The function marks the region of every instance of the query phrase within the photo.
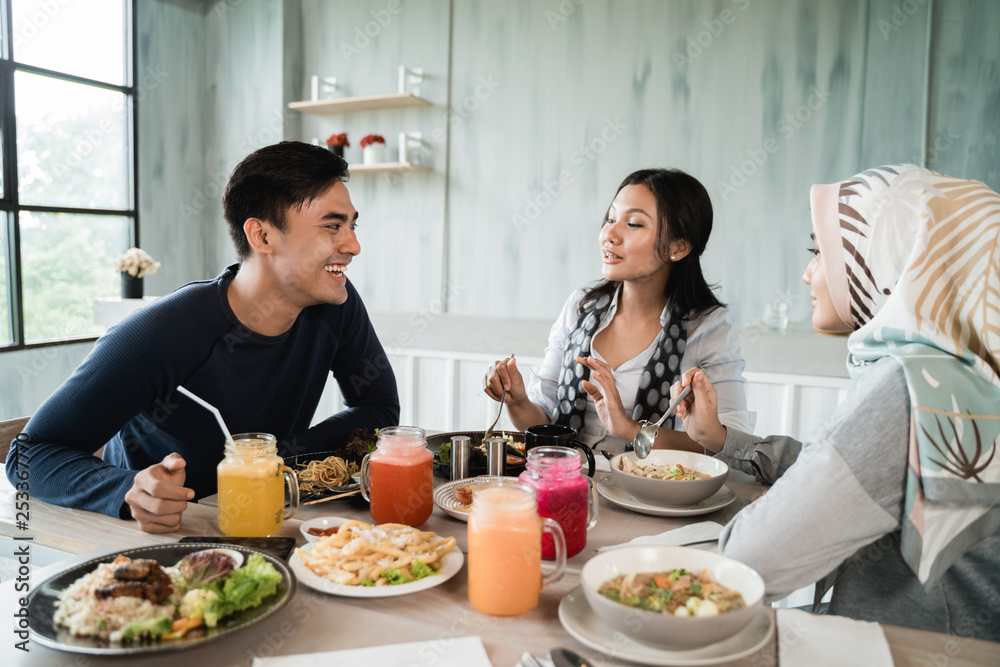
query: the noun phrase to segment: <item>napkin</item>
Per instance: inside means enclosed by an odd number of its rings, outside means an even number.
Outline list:
[[[333,664],[339,667],[370,667],[375,664],[381,667],[410,667],[416,665],[425,665],[437,667],[493,667],[478,636],[407,643],[337,651],[263,658],[255,657],[252,662],[252,667],[326,667]]]
[[[646,535],[637,537],[628,542],[622,544],[605,546],[598,549],[600,551],[615,549],[626,546],[647,545],[677,546],[699,541],[718,539],[724,526],[712,521],[704,521],[654,535]]]
[[[877,623],[860,621],[833,615],[816,615],[794,609],[777,609],[778,647],[778,663],[784,667],[892,667],[894,663],[882,629]]]

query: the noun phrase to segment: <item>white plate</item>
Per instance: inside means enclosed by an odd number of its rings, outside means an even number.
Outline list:
[[[464,555],[456,545],[455,547],[441,558],[442,567],[437,574],[408,583],[388,586],[356,586],[334,583],[316,574],[306,567],[296,552],[289,561],[289,566],[302,584],[321,592],[345,597],[370,598],[392,597],[414,593],[438,586],[454,576],[461,568],[464,562]],[[312,551],[316,543],[310,543],[301,548],[308,552]]]
[[[637,512],[656,516],[675,517],[693,516],[714,512],[734,502],[737,494],[724,485],[718,492],[697,504],[684,506],[663,506],[653,505],[637,499],[623,490],[617,483],[614,477],[609,477],[602,478],[597,484],[598,492],[609,501],[620,506]]]
[[[641,664],[680,667],[693,667],[726,663],[752,655],[772,641],[775,629],[775,624],[766,608],[762,608],[748,625],[727,640],[696,649],[673,651],[658,648],[637,642],[608,626],[595,614],[586,600],[583,590],[579,585],[564,597],[558,608],[560,622],[569,634],[586,646],[610,657],[633,661]]]
[[[434,504],[451,516],[467,522],[470,506],[460,503],[455,489],[462,487],[480,485],[495,480],[506,479],[517,480],[517,477],[485,476],[462,479],[442,484],[434,488],[433,497]]]
[[[322,536],[311,534],[307,531],[312,528],[317,528],[324,530],[335,526],[338,527],[350,520],[348,518],[335,516],[326,516],[324,517],[319,517],[307,520],[302,523],[300,527],[300,531],[307,542],[317,542]]]

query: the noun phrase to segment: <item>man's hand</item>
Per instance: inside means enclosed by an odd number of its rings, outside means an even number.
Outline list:
[[[591,369],[591,378],[597,382],[583,381],[581,387],[593,398],[598,415],[602,424],[607,431],[615,436],[632,442],[639,431],[639,424],[627,414],[615,383],[613,372],[609,365],[592,357],[576,357],[577,362]]]
[[[179,454],[171,453],[164,458],[162,462],[149,467],[136,474],[132,488],[126,493],[125,498],[133,518],[137,520],[139,527],[143,532],[154,533],[176,532],[180,527],[181,517],[187,506],[187,502],[194,498],[194,490],[184,487],[186,462]]]
[[[684,428],[690,438],[704,448],[717,453],[725,446],[727,430],[718,419],[717,395],[713,385],[699,368],[693,368],[684,373],[681,380],[671,386],[671,400],[678,395],[683,387],[692,384],[692,392],[676,407],[675,414],[683,420]]]

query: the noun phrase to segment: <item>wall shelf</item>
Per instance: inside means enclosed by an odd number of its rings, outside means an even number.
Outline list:
[[[348,166],[351,174],[362,173],[397,172],[422,171],[431,171],[431,166],[415,165],[411,163],[387,162],[388,163],[368,164],[349,164]]]
[[[288,107],[294,110],[315,115],[326,115],[374,110],[391,109],[426,106],[433,106],[432,102],[409,93],[396,93],[391,94],[311,101],[298,101],[289,103]]]

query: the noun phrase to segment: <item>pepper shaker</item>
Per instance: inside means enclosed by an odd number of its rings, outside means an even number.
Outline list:
[[[503,437],[491,437],[486,439],[487,459],[487,475],[503,476],[505,458],[506,460],[505,443]]]
[[[451,439],[451,480],[463,479],[469,476],[469,460],[471,453],[471,440],[469,436],[453,436]]]

